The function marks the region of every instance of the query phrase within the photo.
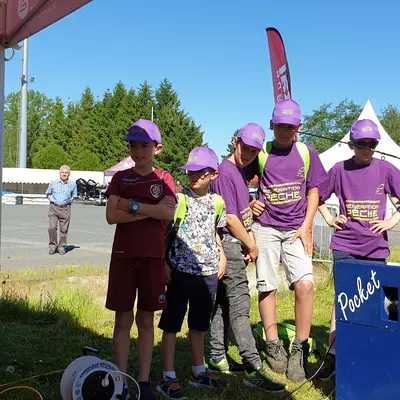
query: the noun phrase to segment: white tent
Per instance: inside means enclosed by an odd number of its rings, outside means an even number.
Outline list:
[[[400,157],[400,147],[392,139],[385,130],[379,121],[369,99],[368,100],[358,119],[369,119],[377,124],[381,137],[377,150]],[[320,155],[320,158],[325,169],[328,171],[338,162],[343,161],[352,157],[355,153],[345,144],[337,143]],[[388,156],[383,156],[376,152],[373,157],[384,159],[395,166],[400,170],[400,159]],[[389,199],[388,198],[386,214],[386,218],[391,217],[395,210]],[[330,199],[326,202],[327,204],[338,205],[339,203],[337,197],[333,194]],[[347,143],[350,139],[350,133],[347,133],[341,140]]]

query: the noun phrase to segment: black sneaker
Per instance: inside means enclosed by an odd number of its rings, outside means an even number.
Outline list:
[[[296,382],[300,382],[306,380],[306,373],[305,371],[309,354],[309,345],[307,340],[302,342],[295,339],[293,343],[291,355],[289,359],[287,371],[287,376],[289,380]]]
[[[153,390],[151,386],[151,382],[145,381],[139,381],[138,383],[140,390],[140,399],[143,400],[155,400],[157,399],[156,395]]]
[[[318,372],[317,379],[318,379],[325,382],[326,381],[334,380],[335,379],[336,369],[336,358],[334,354],[330,353],[328,353],[325,360],[322,368],[319,373]]]
[[[215,375],[210,372],[212,371],[206,370],[205,372],[200,374],[196,377],[192,375],[190,379],[189,380],[189,384],[195,387],[200,388],[216,389],[221,388],[226,388],[230,386],[230,384],[228,381],[220,379]]]
[[[278,339],[278,340],[271,342],[267,341],[265,350],[266,360],[272,370],[273,371],[280,374],[285,374],[288,364],[288,356],[283,344],[283,341]]]
[[[157,390],[160,394],[168,399],[178,399],[182,400],[186,399],[185,393],[184,389],[180,386],[176,379],[172,379],[172,378],[167,377],[157,386]]]
[[[258,370],[255,370],[251,372],[246,371],[245,374],[246,375],[243,384],[249,387],[256,388],[262,390],[266,392],[275,392],[273,393],[284,392],[286,389],[286,385],[282,383],[276,381],[271,378],[262,367]]]
[[[124,400],[131,400],[131,399],[128,388],[129,387],[125,386],[123,387],[123,391],[121,395],[117,395],[117,399]]]
[[[213,372],[217,372],[225,374],[230,374],[233,372],[244,372],[245,368],[243,364],[237,363],[235,362],[229,363],[225,356],[221,361],[217,362],[212,359],[210,359],[208,364],[209,368],[209,370]]]

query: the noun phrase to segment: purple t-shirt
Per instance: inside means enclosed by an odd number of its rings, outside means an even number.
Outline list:
[[[339,250],[360,256],[385,259],[390,255],[387,233],[381,234],[372,232],[370,222],[376,220],[383,220],[386,212],[387,194],[396,197],[400,197],[400,171],[390,163],[374,158],[368,166],[357,165],[352,157],[351,159],[335,164],[328,174],[330,178],[319,187],[320,199],[325,202],[334,192],[338,198],[340,206],[340,214],[347,216],[348,222],[344,225],[342,230],[337,230],[332,237],[331,248],[335,250]]]
[[[263,174],[260,181],[258,195],[260,201],[264,201],[266,208],[263,214],[255,219],[261,223],[272,227],[290,230],[298,230],[304,222],[307,206],[306,191],[319,186],[323,181],[327,179],[327,175],[316,151],[312,146],[307,145],[310,156],[310,164],[307,178],[304,177],[304,163],[296,146],[293,145],[287,148],[278,148],[273,146],[271,152],[268,157]],[[246,173],[247,177],[254,176],[258,171],[258,164],[254,162]]]
[[[216,193],[221,195],[225,201],[226,209],[226,214],[233,214],[237,216],[246,229],[250,229],[253,221],[252,212],[249,206],[250,198],[246,179],[242,168],[238,167],[226,158],[220,165],[218,169],[219,175],[215,180],[211,182],[211,190]],[[223,228],[224,233],[228,232],[227,228]]]

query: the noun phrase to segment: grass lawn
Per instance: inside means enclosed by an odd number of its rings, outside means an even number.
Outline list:
[[[66,267],[56,269],[23,271],[13,274],[0,274],[2,283],[0,291],[0,392],[8,387],[7,383],[21,379],[65,369],[71,361],[82,355],[82,348],[86,345],[99,349],[101,358],[112,360],[112,334],[114,317],[112,312],[105,310],[103,305],[107,281],[107,269],[89,267],[71,268]],[[269,396],[242,386],[243,376],[231,377],[232,387],[224,391],[206,392],[190,388],[187,393],[189,399],[251,399],[258,398],[312,400],[321,400],[334,397],[331,393],[332,387],[316,387],[312,383],[308,383],[293,395],[283,395]],[[327,268],[316,266],[317,285],[315,292],[315,308],[312,335],[316,340],[319,353],[324,355],[327,348],[330,315],[334,291]],[[53,400],[60,399],[59,388],[62,371],[51,375],[32,379],[18,384],[33,387],[41,392],[44,399]],[[190,372],[191,362],[186,338],[187,325],[178,337],[176,356],[176,370],[181,383],[185,385]],[[287,290],[279,292],[278,303],[278,320],[294,323],[293,294]],[[160,345],[161,333],[157,328],[151,380],[158,384],[162,370],[161,350]],[[19,391],[12,391],[2,395],[2,400],[12,399],[21,400],[38,398],[31,392]],[[129,362],[131,375],[136,376],[136,344],[137,330],[132,329],[132,350]],[[251,319],[254,324],[259,321],[257,299],[253,297]],[[236,361],[240,361],[236,346],[230,345],[229,356]],[[314,357],[310,364],[310,372],[315,371],[322,360]],[[400,249],[392,251],[391,261],[400,262]],[[288,382],[288,390],[291,391],[300,385]],[[206,343],[206,354],[208,351],[208,337]],[[284,381],[284,376],[274,376]],[[159,316],[155,316],[157,326]]]

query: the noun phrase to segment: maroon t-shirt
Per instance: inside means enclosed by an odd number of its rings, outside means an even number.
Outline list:
[[[135,222],[117,224],[115,232],[112,252],[113,257],[128,258],[165,258],[165,245],[167,221],[149,218]],[[171,196],[175,197],[175,185],[172,177],[168,172],[156,169],[150,175],[142,176],[134,172],[132,168],[127,170],[120,171],[115,174],[106,192],[107,197],[114,195],[119,196],[125,199],[131,199],[143,204],[156,204],[162,199],[167,196]]]

